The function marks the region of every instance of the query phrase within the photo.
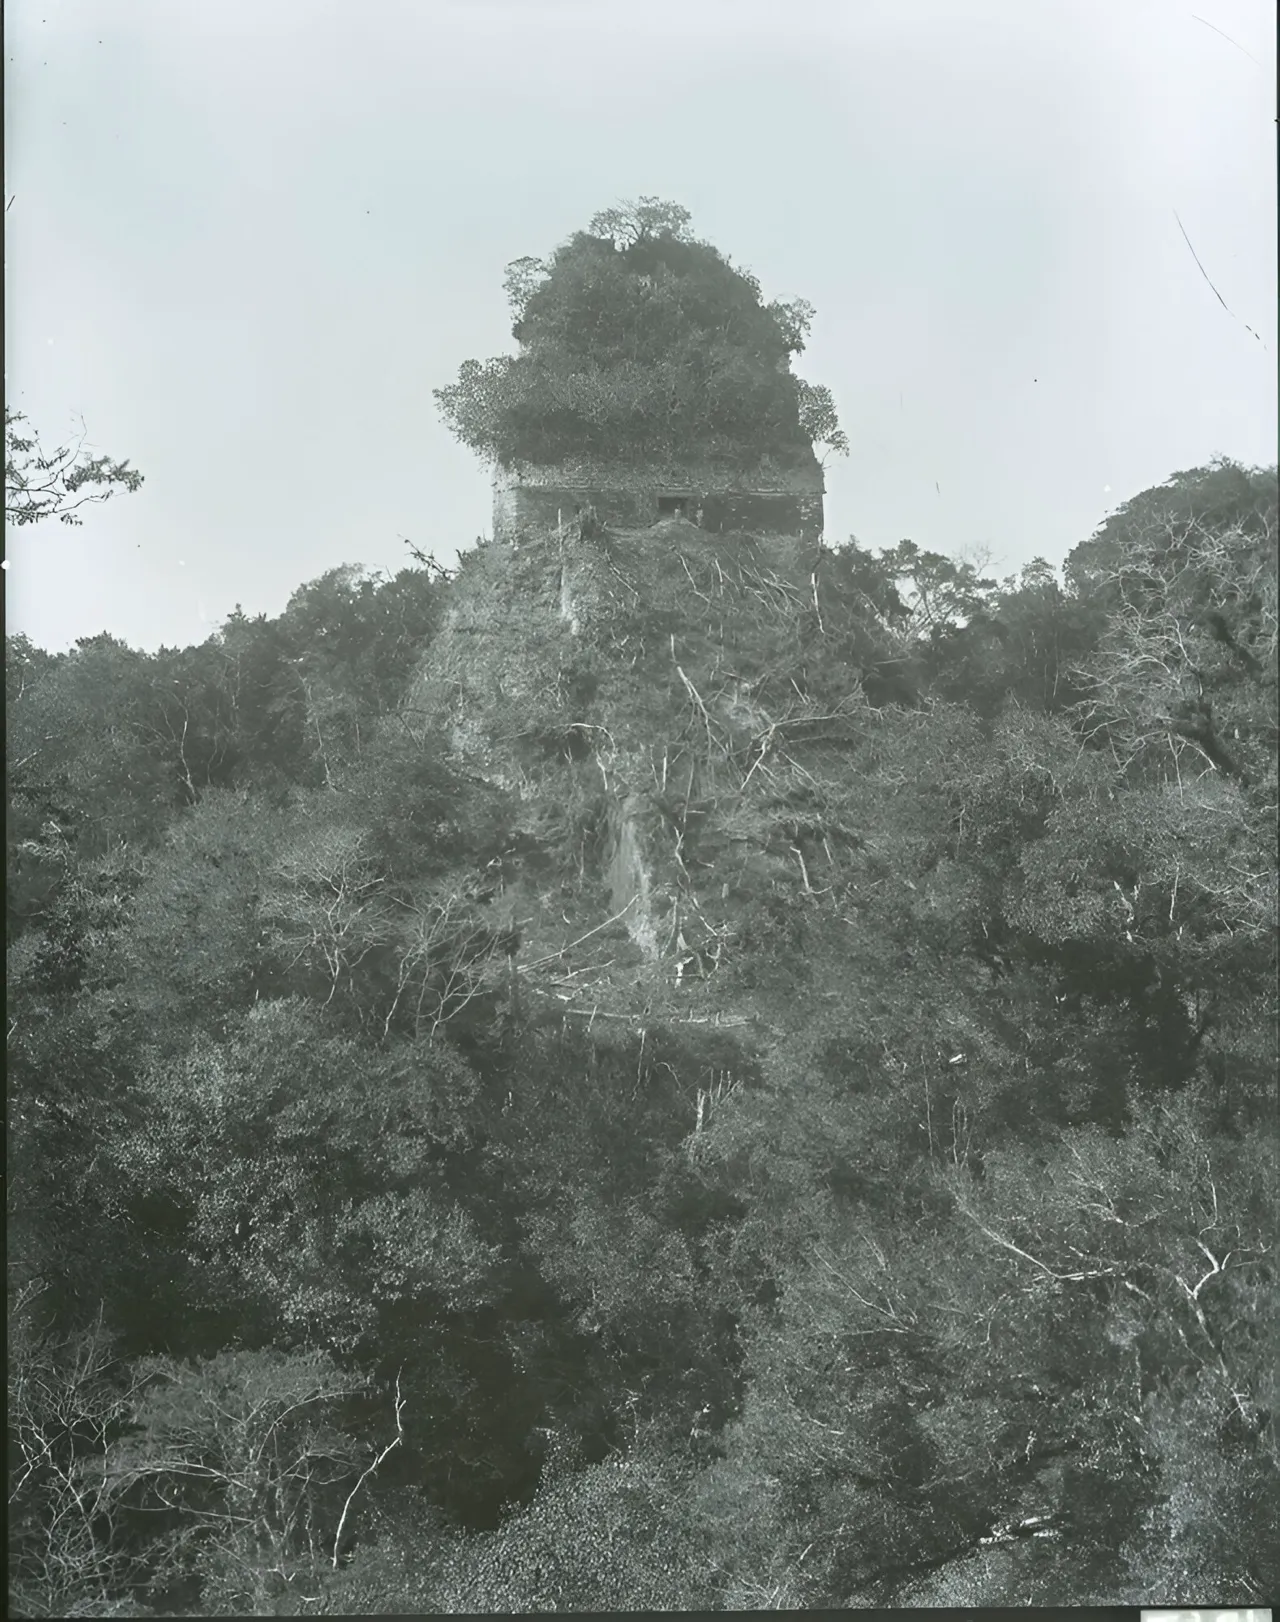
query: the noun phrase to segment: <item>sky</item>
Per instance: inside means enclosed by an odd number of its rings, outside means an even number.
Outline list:
[[[828,464],[827,540],[887,548],[903,538],[1010,574],[1038,555],[1058,565],[1123,499],[1217,455],[1271,465],[1277,446],[1275,20],[1265,0],[1037,0],[238,0],[9,0],[5,8],[5,397],[53,444],[86,427],[89,445],[145,472],[143,489],[87,511],[82,528],[34,525],[7,535],[6,624],[52,650],[105,630],[145,650],[205,640],[234,609],[277,615],[297,587],[344,563],[392,573],[411,562],[405,540],[447,563],[489,529],[488,472],[441,424],[432,395],[463,362],[512,350],[502,271],[514,257],[546,254],[603,208],[648,193],[688,207],[696,233],[760,278],[766,298],[809,298],[818,314],[798,372],[833,389],[852,453]]]

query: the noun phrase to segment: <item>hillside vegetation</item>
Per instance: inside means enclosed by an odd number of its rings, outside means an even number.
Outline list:
[[[279,619],[235,617],[203,646],[144,655],[102,636],[58,657],[8,639],[11,1611],[18,1615],[258,1614],[1034,1603],[1257,1603],[1276,1589],[1275,1534],[1276,473],[1221,462],[1136,497],[1072,555],[1063,584],[1040,562],[1003,583],[905,542],[888,553],[703,532],[677,519],[640,533],[555,532],[386,580],[341,570],[301,589]]]

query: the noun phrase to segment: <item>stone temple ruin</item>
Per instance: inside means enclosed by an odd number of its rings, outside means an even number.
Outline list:
[[[613,529],[645,528],[676,515],[710,532],[741,531],[751,534],[819,539],[823,530],[824,477],[813,451],[788,465],[766,463],[738,471],[702,464],[613,463],[580,459],[551,466],[524,463],[495,466],[493,481],[493,530],[495,539],[514,544],[562,524],[570,524],[589,507],[601,524]]]

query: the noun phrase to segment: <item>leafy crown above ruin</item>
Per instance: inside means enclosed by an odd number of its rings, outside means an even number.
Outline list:
[[[764,302],[757,278],[731,264],[715,247],[692,236],[688,210],[650,196],[601,212],[545,260],[523,257],[507,267],[505,282],[519,353],[462,363],[455,383],[433,391],[446,423],[461,442],[498,463],[555,463],[578,455],[633,462],[679,457],[743,466],[766,460],[783,465],[811,462],[815,446],[843,454],[848,448],[829,390],[795,376],[790,363],[803,349],[815,310],[803,300]]]

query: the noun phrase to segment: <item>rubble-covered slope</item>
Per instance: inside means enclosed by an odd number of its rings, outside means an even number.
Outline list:
[[[555,531],[518,550],[491,544],[466,557],[454,584],[447,618],[408,699],[411,710],[436,718],[458,763],[513,792],[521,809],[496,902],[521,933],[518,963],[528,995],[590,1018],[659,1011],[667,1018],[737,1023],[768,1006],[757,985],[743,982],[743,936],[770,929],[770,903],[852,920],[857,879],[872,874],[876,859],[851,767],[883,731],[862,690],[846,604],[825,602],[820,549],[787,539],[710,534],[676,518],[647,530],[586,536]]]

